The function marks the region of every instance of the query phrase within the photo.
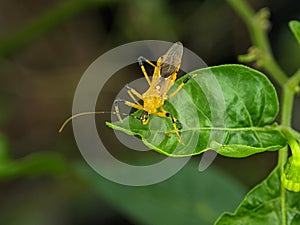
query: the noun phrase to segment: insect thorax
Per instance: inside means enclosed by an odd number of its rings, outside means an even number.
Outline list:
[[[153,113],[157,111],[157,108],[160,108],[164,103],[164,99],[159,96],[148,96],[150,97],[146,97],[142,100],[144,100],[144,105],[143,103],[144,109],[144,110],[148,112],[149,114]]]

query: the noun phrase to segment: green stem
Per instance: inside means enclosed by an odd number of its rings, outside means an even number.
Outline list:
[[[263,28],[256,23],[258,21],[255,21],[256,13],[251,7],[246,0],[227,0],[230,5],[243,20],[247,26],[248,30],[249,30],[252,42],[255,46],[260,47],[260,49],[265,51],[270,52],[270,47],[265,28]]]
[[[300,70],[289,81],[287,75],[283,71],[275,60],[272,53],[269,43],[267,35],[267,29],[268,22],[266,18],[268,12],[261,10],[260,12],[256,13],[245,0],[226,0],[231,6],[243,20],[247,26],[248,30],[249,30],[253,45],[263,53],[261,58],[256,58],[256,60],[260,60],[259,64],[261,65],[263,69],[267,71],[275,80],[278,83],[283,87],[282,110],[281,119],[283,127],[291,127],[292,108],[293,106],[294,90],[290,87],[289,83],[292,82],[292,84],[297,83],[297,86],[300,79]],[[287,220],[286,215],[285,200],[286,202],[286,191],[282,185],[281,190],[281,205],[282,225],[286,225]],[[278,166],[279,166],[282,172],[287,159],[288,148],[286,147],[279,150]]]
[[[283,88],[282,106],[281,122],[282,126],[289,127],[291,127],[292,111],[293,106],[294,92],[290,89],[288,85],[285,85]]]
[[[243,20],[246,24],[248,26],[252,26],[252,22],[251,21],[255,14],[255,12],[246,1],[242,0],[227,0],[227,1],[231,6]]]
[[[299,141],[300,139],[300,133],[297,131],[291,128],[288,129],[289,132],[293,137],[294,138]]]
[[[273,56],[269,52],[269,58],[265,60],[265,61],[262,67],[263,67],[265,71],[266,71],[273,77],[276,82],[282,86],[286,83],[288,79],[286,74],[283,72],[281,68],[276,61],[275,61]]]
[[[297,158],[298,161],[299,159],[300,153],[300,149],[298,141],[296,140],[295,139],[290,133],[285,133],[285,135],[287,139],[287,141],[291,150],[293,159]]]
[[[298,86],[298,84],[300,81],[300,67],[291,78],[290,80],[293,82],[295,82]]]
[[[295,73],[288,81],[288,85],[291,90],[297,93],[299,93],[300,89],[299,85],[300,79],[300,67]]]
[[[280,129],[277,129],[283,133],[287,133],[290,134],[293,138],[299,141],[300,141],[300,134],[299,132],[295,130],[290,127],[286,127],[286,126],[279,125],[278,128]]]
[[[288,85],[283,86],[282,106],[282,110],[281,119],[282,126],[289,127],[291,127],[291,123],[292,115],[293,104],[294,92],[290,89]],[[278,165],[280,167],[281,173],[281,175],[284,171],[284,166],[287,160],[288,154],[288,147],[285,147],[279,150]],[[282,184],[281,187],[281,205],[282,225],[286,225],[286,210],[285,206],[286,198],[286,191]]]
[[[262,68],[268,72],[275,80],[279,84],[282,86],[286,83],[287,79],[286,75],[277,63],[274,58],[270,47],[267,35],[267,30],[266,25],[268,21],[263,16],[261,19],[259,14],[267,14],[266,10],[256,13],[245,0],[226,0],[231,6],[243,20],[247,26],[250,33],[251,38],[253,45],[259,49],[263,52],[265,56],[261,64]]]
[[[291,128],[292,113],[294,96],[294,92],[290,89],[288,85],[285,85],[283,88],[282,104],[282,108],[281,121],[282,126]],[[279,151],[279,155],[278,164],[279,165],[283,173],[283,168],[286,162],[287,158],[287,146]]]

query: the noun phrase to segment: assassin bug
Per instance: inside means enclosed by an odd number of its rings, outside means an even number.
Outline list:
[[[166,134],[175,133],[177,136],[180,143],[181,139],[179,133],[183,126],[181,122],[163,108],[164,104],[164,101],[176,95],[188,81],[192,76],[187,77],[172,93],[168,93],[171,88],[174,84],[177,78],[177,74],[180,68],[183,51],[183,45],[179,42],[175,42],[165,54],[158,58],[156,65],[142,56],[138,58],[138,62],[144,76],[150,87],[142,94],[138,93],[134,88],[127,86],[127,92],[133,101],[133,102],[121,99],[114,100],[115,115],[116,114],[118,118],[122,123],[122,119],[120,115],[118,104],[123,103],[128,106],[142,111],[140,117],[137,117],[141,122],[144,125],[148,124],[151,114],[154,114],[160,117],[166,117],[171,119],[174,129]],[[100,114],[105,112],[85,112],[73,116],[66,120],[60,129],[60,133],[65,125],[72,119],[78,116],[96,113]],[[145,62],[154,68],[153,77],[149,77],[144,66]],[[137,98],[143,102],[139,103]]]

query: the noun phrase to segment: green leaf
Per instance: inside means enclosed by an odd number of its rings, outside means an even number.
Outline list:
[[[289,24],[290,28],[298,42],[300,45],[300,22],[295,20],[294,21],[290,21]]]
[[[267,126],[275,121],[278,111],[278,100],[276,92],[273,86],[266,76],[256,70],[240,65],[223,65],[221,66],[212,67],[197,70],[186,75],[177,81],[177,86],[188,76],[193,76],[190,80],[179,93],[168,101],[165,101],[164,108],[171,113],[183,123],[183,130],[180,132],[182,143],[179,143],[175,134],[166,135],[166,132],[173,131],[173,126],[170,120],[166,118],[161,118],[151,114],[150,123],[144,127],[136,117],[142,112],[138,111],[133,116],[125,118],[122,122],[107,123],[108,126],[114,129],[119,130],[131,135],[136,135],[140,136],[145,145],[165,155],[178,157],[199,154],[209,149],[215,150],[220,154],[224,156],[235,157],[245,157],[260,152],[277,150],[286,145],[285,139],[277,130],[276,126]],[[176,84],[170,92],[176,88]]]
[[[27,177],[32,177],[44,175],[54,175],[59,174],[66,169],[65,163],[62,158],[59,154],[53,153],[41,152],[43,153],[33,153],[25,157],[18,160],[9,160],[4,163],[0,163],[0,181],[4,180],[4,181],[13,179],[26,176]]]
[[[8,149],[8,142],[6,138],[0,133],[0,166],[7,161],[9,157],[8,154],[9,156]]]
[[[236,207],[243,197],[246,191],[238,182],[223,172],[211,167],[203,172],[197,171],[197,164],[190,162],[181,170],[176,175],[165,181],[154,185],[139,187],[126,186],[114,183],[107,180],[97,174],[88,167],[81,165],[78,166],[76,171],[92,188],[98,194],[105,199],[117,209],[132,220],[135,224],[156,225],[164,225],[168,224],[177,225],[187,224],[192,225],[211,225],[224,210],[232,210]],[[112,171],[116,168],[111,167]]]
[[[288,191],[281,193],[280,168],[276,168],[264,181],[249,192],[241,204],[233,214],[229,213],[224,213],[218,220],[214,225],[226,225],[230,224],[239,225],[280,225],[284,224],[289,225],[293,225],[300,224],[300,193],[296,193]],[[281,203],[284,194],[286,198],[285,201],[284,209],[281,208]],[[286,223],[282,223],[282,210],[286,216]]]
[[[45,175],[55,175],[60,173],[66,169],[65,163],[60,154],[47,152],[33,153],[25,157],[16,160],[12,159],[9,155],[9,151],[8,142],[4,136],[0,132],[0,181],[6,181],[21,177],[29,177]]]

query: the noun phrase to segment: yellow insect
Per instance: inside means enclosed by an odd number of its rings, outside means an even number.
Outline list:
[[[180,68],[183,51],[183,45],[179,42],[175,42],[165,54],[158,58],[156,65],[142,56],[138,58],[138,61],[144,76],[149,85],[148,89],[145,93],[141,94],[134,89],[126,85],[127,92],[134,102],[131,102],[126,100],[118,99],[114,101],[115,114],[117,115],[118,119],[122,122],[119,110],[118,103],[123,103],[128,106],[142,111],[142,115],[138,118],[144,126],[149,122],[150,115],[154,114],[160,117],[166,117],[171,119],[174,129],[167,133],[175,133],[181,143],[181,139],[179,133],[183,126],[181,122],[163,108],[164,104],[164,101],[176,95],[188,81],[192,76],[187,77],[172,93],[168,93],[177,78],[177,74]],[[72,119],[78,116],[95,113],[96,114],[100,114],[105,112],[86,112],[77,114],[67,119],[61,127],[59,132],[61,132],[65,125]],[[144,64],[146,62],[154,68],[153,76],[150,78],[145,69]],[[139,103],[138,99],[143,101]]]

